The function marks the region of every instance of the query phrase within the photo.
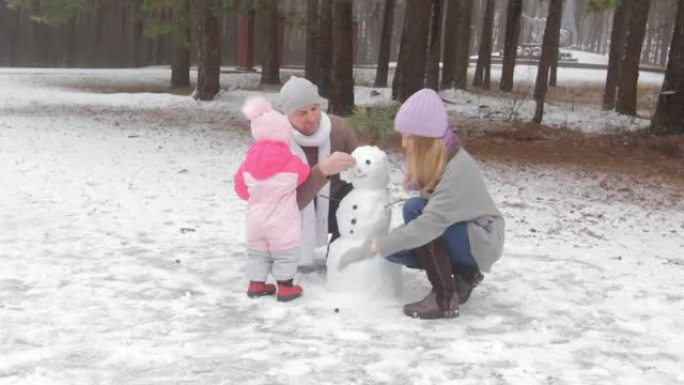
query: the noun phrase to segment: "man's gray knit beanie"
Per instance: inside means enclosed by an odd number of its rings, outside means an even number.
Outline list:
[[[319,95],[317,86],[308,80],[300,77],[292,76],[282,87],[280,91],[280,102],[283,112],[287,115],[289,115],[298,109],[302,107],[314,104],[321,104],[321,99]]]

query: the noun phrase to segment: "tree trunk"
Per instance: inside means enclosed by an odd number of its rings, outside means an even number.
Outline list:
[[[600,12],[602,13],[596,15],[597,17],[598,27],[594,43],[594,52],[599,53],[601,53],[601,47],[603,35],[604,25],[604,13],[606,12]]]
[[[440,67],[439,67],[441,55],[442,29],[441,22],[443,14],[443,0],[432,0],[432,10],[430,34],[428,47],[429,51],[428,60],[426,82],[426,86],[436,91],[438,90],[439,83]]]
[[[353,4],[352,0],[334,0],[333,5],[333,21],[332,25],[333,35],[333,66],[332,70],[333,82],[332,94],[330,100],[329,111],[338,115],[346,115],[352,113],[354,106],[354,96],[353,89],[354,85],[353,76],[353,29],[352,16]]]
[[[262,68],[261,85],[280,85],[279,38],[278,30],[279,16],[279,0],[263,0],[261,6],[263,13],[262,19],[265,24],[264,48],[262,52]]]
[[[658,65],[665,67],[667,63],[668,53],[668,45],[671,40],[673,24],[674,20],[671,16],[671,12],[666,9],[663,22],[661,26],[661,37],[659,54]],[[663,6],[666,7],[667,3]]]
[[[377,71],[374,86],[377,87],[387,87],[387,83],[392,35],[394,14],[395,0],[385,0],[381,38],[379,48]]]
[[[172,32],[173,52],[171,82],[171,88],[182,87],[190,87],[190,56],[191,34],[191,22],[188,16],[190,13],[190,4],[189,0],[177,0],[173,5],[173,19],[174,23]]]
[[[318,28],[317,29],[318,15],[318,0],[307,0],[307,20],[306,41],[305,64],[305,77],[315,84],[319,82],[317,59],[317,46],[318,38],[317,34]]]
[[[478,57],[473,85],[489,89],[490,85],[491,57],[492,53],[493,20],[494,14],[494,0],[487,0],[486,7],[484,13]]]
[[[141,12],[139,3],[135,3],[134,8],[135,12],[134,16],[133,43],[134,48],[133,57],[133,66],[138,67],[142,66],[141,56],[140,54],[141,50],[140,47],[143,40],[143,22],[144,18]]]
[[[655,12],[649,12],[649,16],[647,20],[647,23],[645,32],[645,36],[644,40],[645,46],[643,50],[641,61],[645,63],[652,63],[652,51],[654,48],[653,38],[654,32],[654,26],[656,23],[657,18]]]
[[[469,64],[471,41],[471,33],[473,6],[473,0],[458,0],[458,34],[456,38],[457,42],[456,49],[456,60],[454,80],[454,87],[458,89],[467,89],[467,73]]]
[[[456,54],[456,42],[454,38],[457,34],[458,12],[458,0],[446,0],[444,6],[445,6],[444,13],[445,13],[444,26],[443,59],[442,77],[440,84],[440,89],[447,89],[452,87],[454,81]]]
[[[637,85],[639,73],[639,66],[646,25],[648,18],[650,0],[634,0],[631,16],[628,22],[628,31],[626,39],[626,44],[622,62],[622,74],[619,87],[616,109],[618,113],[632,116],[636,116],[637,104]]]
[[[549,87],[556,87],[557,85],[557,74],[559,57],[560,53],[559,48],[558,46],[552,53],[552,56],[550,66],[549,83]],[[559,38],[560,36],[560,30],[559,32]]]
[[[128,13],[129,1],[123,0],[121,4],[120,33],[120,38],[118,42],[119,50],[116,58],[118,63],[118,67],[126,67],[129,65],[128,58],[128,21],[129,15]]]
[[[558,50],[558,46],[560,31],[560,24],[562,13],[562,0],[550,0],[547,21],[544,32],[541,57],[539,61],[536,83],[534,91],[534,97],[536,104],[536,109],[534,117],[532,121],[540,125],[543,117],[545,96],[548,88],[548,77],[549,69],[554,52]]]
[[[239,69],[250,71],[254,71],[254,60],[255,56],[254,43],[256,17],[254,7],[252,6],[244,10],[238,17],[237,24],[237,65]]]
[[[407,0],[403,29],[402,32],[398,64],[393,83],[392,98],[401,102],[405,100],[414,93],[424,87],[425,81],[425,74],[428,50],[427,48],[428,44],[431,10],[432,6],[431,2],[420,0]]]
[[[12,24],[11,31],[9,37],[9,65],[12,67],[16,67],[18,63],[18,51],[20,35],[22,24],[21,11],[14,11],[14,23]]]
[[[664,81],[655,112],[651,125],[651,131],[656,134],[662,135],[669,134],[684,134],[684,17],[684,0],[679,0],[676,15],[674,32],[672,36],[669,54],[669,58]]]
[[[616,89],[618,84],[620,69],[622,66],[622,59],[625,45],[626,29],[626,21],[631,0],[618,0],[613,19],[613,23],[611,35],[611,42],[609,54],[609,60],[607,72],[602,106],[604,110],[612,110],[615,106]]]
[[[71,68],[76,67],[76,55],[77,47],[76,49],[77,39],[77,22],[76,17],[72,17],[68,24],[68,38],[67,45],[66,66]]]
[[[94,62],[96,67],[104,67],[105,59],[105,48],[106,48],[104,36],[105,21],[104,20],[106,14],[105,9],[105,5],[101,4],[96,10],[95,21],[95,29],[94,33],[95,37],[93,42],[95,58]]]
[[[514,71],[517,52],[518,41],[520,32],[520,27],[522,7],[522,0],[509,0],[507,12],[503,64],[501,80],[499,90],[506,92],[511,92],[513,88]]]
[[[606,55],[608,48],[608,43],[610,35],[610,30],[609,32],[608,26],[611,22],[612,19],[610,13],[606,12],[605,11],[603,25],[605,26],[601,29],[603,30],[603,34],[601,40],[601,53],[602,55]]]
[[[507,16],[506,5],[502,0],[497,3],[496,9],[495,24],[496,28],[494,37],[496,37],[493,52],[502,52],[505,40],[505,20]]]
[[[319,73],[320,79],[318,85],[321,96],[328,97],[332,94],[332,74],[331,70],[333,61],[333,57],[332,22],[332,4],[333,0],[321,0],[320,5],[320,14],[318,28],[319,33],[318,38],[318,56]]]
[[[221,19],[213,13],[215,0],[207,0],[202,2],[197,19],[198,34],[197,32],[198,54],[197,62],[198,71],[197,88],[194,94],[194,98],[200,100],[212,100],[220,89],[221,42]]]

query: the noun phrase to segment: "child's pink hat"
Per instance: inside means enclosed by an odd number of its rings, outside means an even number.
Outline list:
[[[280,140],[289,142],[292,132],[292,128],[291,124],[286,116],[272,109],[271,105],[267,100],[262,97],[252,97],[246,101],[242,108],[242,112],[251,122],[250,129],[255,140]]]

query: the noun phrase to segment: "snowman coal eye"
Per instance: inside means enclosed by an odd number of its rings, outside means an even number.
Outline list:
[[[368,165],[372,164],[371,163],[371,160],[367,159],[365,163]]]

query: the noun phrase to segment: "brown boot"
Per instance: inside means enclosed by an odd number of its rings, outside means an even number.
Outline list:
[[[463,304],[467,302],[474,288],[478,286],[484,278],[483,274],[480,271],[477,266],[472,266],[459,264],[455,264],[451,267],[453,268],[453,273],[460,304]]]
[[[419,313],[428,303],[436,302],[436,294],[434,290],[431,290],[422,300],[404,305],[404,313],[409,316],[416,317],[415,314]]]
[[[459,302],[451,265],[449,258],[442,244],[441,238],[438,239],[418,249],[418,256],[420,263],[425,269],[427,276],[434,289],[422,300],[418,302],[406,305],[403,312],[410,317],[425,319],[446,318],[452,318],[458,315],[458,306]]]

